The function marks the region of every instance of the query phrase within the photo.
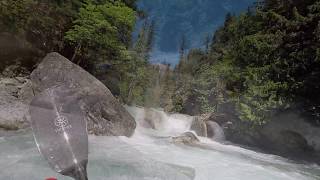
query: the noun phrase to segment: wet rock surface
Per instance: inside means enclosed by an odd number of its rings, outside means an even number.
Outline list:
[[[191,126],[191,130],[195,131],[198,136],[207,137],[208,133],[207,135],[207,126],[204,119],[198,116],[195,116],[192,122]]]
[[[31,79],[33,88],[36,95],[49,88],[62,85],[77,90],[78,98],[78,102],[83,110],[86,114],[88,133],[98,135],[123,136],[131,136],[135,130],[136,124],[132,117],[110,92],[109,89],[98,80],[90,74],[64,57],[57,53],[49,53],[31,74]]]
[[[249,122],[241,120],[237,117],[235,112],[229,109],[217,115],[212,115],[207,120],[216,122],[221,126],[222,126],[227,140],[240,145],[267,153],[270,153],[283,156],[292,159],[320,163],[320,127],[315,126],[307,121],[306,117],[300,114],[298,110],[290,110],[279,113],[272,117],[264,126],[253,128]]]
[[[199,140],[194,133],[190,132],[186,132],[181,135],[176,137],[173,137],[171,138],[173,143],[178,144],[192,145],[196,143],[201,142]]]
[[[316,161],[314,162],[320,163],[320,127],[314,126],[310,123],[302,116],[298,113],[288,111],[290,112],[282,113],[276,116],[260,130],[260,138],[256,140],[259,145],[264,149],[266,149],[284,156],[290,156],[307,160]]]
[[[208,138],[210,138],[216,141],[219,141],[220,142],[225,140],[225,137],[224,132],[220,125],[216,122],[212,121],[208,121],[206,122]]]
[[[161,125],[162,122],[163,124],[163,119],[160,117],[162,117],[160,112],[157,111],[153,109],[149,108],[147,109],[145,109],[145,113],[144,120],[142,126],[146,127],[147,128],[156,129],[160,127]]]

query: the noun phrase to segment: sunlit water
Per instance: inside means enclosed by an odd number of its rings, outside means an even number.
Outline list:
[[[168,137],[178,135],[189,130],[192,117],[183,115],[167,115],[160,111],[154,111],[150,114],[139,108],[128,107],[129,112],[136,118],[138,125],[137,129],[133,137],[129,138],[121,137],[89,137],[90,147],[88,170],[89,180],[187,180],[191,179],[200,180],[307,180],[320,179],[320,167],[312,164],[306,165],[294,163],[280,157],[271,155],[263,154],[248,150],[232,145],[226,145],[204,138],[200,138],[201,142],[199,145],[191,146],[173,144]],[[40,155],[33,140],[31,133],[25,133],[17,136],[0,138],[0,180],[43,180],[47,177],[56,177],[60,180],[66,180],[71,178],[61,176],[51,170],[46,162]],[[155,130],[142,127],[144,116],[150,116],[149,119],[155,119]]]

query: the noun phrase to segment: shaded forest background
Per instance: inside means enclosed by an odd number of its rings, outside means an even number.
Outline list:
[[[140,104],[144,103],[145,92],[148,85],[148,55],[151,50],[153,38],[153,23],[146,21],[141,29],[138,39],[135,43],[131,40],[136,21],[138,17],[143,18],[143,13],[137,10],[135,4],[135,0],[14,0],[4,0],[0,2],[0,31],[1,60],[0,71],[5,71],[5,74],[13,76],[21,73],[28,74],[45,55],[46,53],[54,51],[58,52],[85,69],[105,83],[113,93],[124,103],[129,104],[133,102]]]
[[[173,110],[178,112],[187,113],[194,115],[211,112],[226,112],[226,109],[232,110],[240,120],[252,127],[262,126],[276,113],[292,110],[302,113],[313,125],[319,125],[320,107],[319,85],[320,81],[319,40],[320,34],[320,2],[313,0],[304,1],[292,0],[266,0],[257,3],[239,16],[227,15],[224,26],[214,33],[213,39],[205,41],[205,49],[194,49],[187,53],[183,49],[183,39],[180,51],[180,62],[174,70],[173,78],[176,84],[171,92]]]
[[[102,81],[122,103],[151,107],[163,108],[169,112],[177,112],[195,115],[206,113],[221,113],[230,108],[238,118],[252,127],[262,126],[276,113],[293,109],[301,112],[315,125],[319,125],[320,103],[319,87],[320,83],[320,2],[315,0],[265,0],[255,4],[239,16],[228,14],[223,27],[213,33],[213,38],[204,42],[205,48],[186,51],[186,42],[189,38],[183,36],[180,43],[180,62],[176,67],[172,67],[168,64],[150,64],[149,59],[156,31],[156,22],[149,21],[146,15],[137,9],[134,0],[2,0],[0,4],[0,34],[1,57],[0,70],[4,76],[16,76],[20,74],[28,74],[36,65],[46,53],[54,51],[58,52],[85,69]],[[132,42],[132,34],[138,17],[144,21],[136,41]]]

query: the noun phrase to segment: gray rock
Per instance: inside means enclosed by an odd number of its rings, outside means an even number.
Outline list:
[[[206,122],[208,137],[216,141],[224,141],[225,139],[224,131],[223,130],[218,123],[217,123],[213,121],[206,121]]]
[[[172,137],[172,139],[173,143],[178,144],[183,144],[190,145],[200,142],[196,135],[194,133],[190,132],[186,132],[181,135],[176,137]]]
[[[300,152],[311,148],[316,151],[320,152],[320,127],[314,126],[306,121],[303,117],[296,113],[288,112],[286,113],[280,114],[276,116],[261,130],[261,134],[264,139],[272,145],[272,149],[279,151],[286,152],[294,152],[292,151]]]
[[[163,114],[160,112],[154,109],[150,108],[145,108],[144,111],[145,111],[144,120],[142,126],[146,128],[159,129],[164,120],[163,119]]]
[[[207,127],[205,122],[204,119],[198,116],[195,116],[192,122],[191,126],[191,130],[195,131],[198,136],[207,137]]]
[[[211,121],[216,123],[220,126],[226,129],[231,127],[233,123],[232,122],[232,121],[236,121],[239,119],[234,119],[236,118],[231,115],[232,114],[215,113],[209,113],[202,116],[202,118],[203,118],[205,122],[207,122]]]
[[[237,144],[248,146],[252,148],[257,148],[269,153],[271,153],[295,159],[310,161],[320,163],[320,128],[308,122],[306,117],[299,113],[299,110],[295,109],[296,110],[290,110],[279,113],[273,116],[264,126],[252,128],[251,122],[240,120],[234,112],[230,111],[223,112],[220,116],[214,117],[215,121],[222,126],[223,126],[225,135],[227,140]]]
[[[30,126],[27,120],[28,114],[28,105],[31,100],[33,96],[32,89],[30,85],[30,81],[27,78],[22,77],[18,78],[0,78],[0,129],[5,130],[16,130]]]
[[[32,83],[35,94],[38,94],[48,88],[59,85],[63,85],[77,90],[79,102],[82,109],[86,114],[88,132],[96,135],[119,136],[131,136],[135,130],[136,124],[133,118],[117,100],[111,93],[108,88],[93,76],[75,64],[74,64],[64,57],[57,53],[49,53],[32,73],[31,78]]]

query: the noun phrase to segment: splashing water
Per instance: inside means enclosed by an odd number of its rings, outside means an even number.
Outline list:
[[[294,163],[277,156],[259,153],[231,145],[225,145],[211,140],[207,138],[199,138],[201,142],[196,145],[191,146],[183,145],[178,145],[171,143],[168,137],[178,135],[184,132],[189,131],[192,117],[178,114],[170,115],[158,110],[147,110],[142,108],[132,107],[127,107],[128,111],[134,116],[138,124],[135,134],[131,138],[121,137],[100,137],[90,136],[88,174],[90,180],[187,180],[191,179],[200,180],[298,180],[315,180],[320,179],[320,167],[312,164],[307,165]],[[71,180],[71,178],[60,176],[50,169],[48,165],[39,154],[33,141],[31,133],[16,135],[16,136],[0,138],[0,180],[19,180],[24,179],[43,180],[47,177],[55,176],[60,180]]]
[[[219,126],[219,124],[215,122],[209,121],[208,123],[207,121],[208,135],[209,137],[216,141],[221,142],[225,140],[225,137],[223,129]]]

